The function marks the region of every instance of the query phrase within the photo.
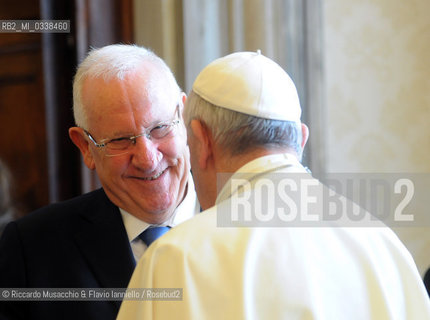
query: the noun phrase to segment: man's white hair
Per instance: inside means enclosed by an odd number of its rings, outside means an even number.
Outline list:
[[[124,80],[125,76],[133,72],[144,63],[149,63],[158,67],[161,72],[165,72],[175,88],[177,89],[179,95],[181,91],[172,72],[165,62],[154,53],[146,48],[135,45],[114,44],[97,49],[92,49],[84,60],[80,64],[74,78],[73,87],[73,107],[74,117],[76,125],[87,129],[87,114],[84,106],[82,102],[82,89],[84,80],[89,77],[94,78],[101,78],[107,81],[114,79]]]

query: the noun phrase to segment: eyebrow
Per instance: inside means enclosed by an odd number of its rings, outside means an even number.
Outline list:
[[[169,123],[171,120],[171,119],[168,120],[156,121],[152,123],[148,126],[141,126],[139,127],[144,129],[140,131],[139,132],[125,131],[118,131],[110,135],[106,138],[100,140],[105,142],[114,139],[115,139],[134,136],[143,132],[143,130],[147,130],[148,128],[152,128],[158,125],[159,124]]]
[[[123,137],[129,136],[133,136],[135,134],[131,131],[118,131],[110,135],[108,139],[113,139]]]
[[[103,138],[100,140],[105,142],[109,140],[125,137],[130,137],[140,133],[141,132],[123,131],[118,131],[106,138]],[[180,105],[179,101],[176,105],[174,112],[174,117],[171,119],[160,120],[156,120],[151,123],[147,126],[139,126],[140,128],[147,129],[155,126],[162,123],[167,123],[170,121],[175,119],[179,113]]]

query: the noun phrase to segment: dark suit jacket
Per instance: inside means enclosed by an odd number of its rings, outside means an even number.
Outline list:
[[[130,279],[135,265],[128,239],[119,210],[108,198],[102,189],[101,189],[64,202],[47,206],[7,226],[0,241],[0,288],[126,288]],[[117,301],[89,301],[79,302],[75,301],[23,302],[8,302],[0,301],[0,319],[104,319],[115,319],[121,302]]]
[[[430,270],[429,268],[425,274],[424,279],[424,284],[426,288],[427,292],[430,298]]]

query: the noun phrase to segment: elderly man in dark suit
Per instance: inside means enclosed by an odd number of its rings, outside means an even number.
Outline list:
[[[74,80],[74,113],[76,126],[69,129],[70,138],[80,150],[85,164],[90,169],[96,171],[102,185],[100,189],[65,202],[50,205],[8,225],[0,242],[0,288],[126,288],[136,262],[156,236],[195,214],[198,210],[193,182],[189,172],[189,153],[186,141],[186,132],[182,119],[182,112],[185,95],[180,89],[167,65],[153,53],[141,47],[126,45],[111,45],[91,52],[80,65]],[[17,319],[115,319],[121,301],[18,301],[2,300],[0,304],[0,318]]]

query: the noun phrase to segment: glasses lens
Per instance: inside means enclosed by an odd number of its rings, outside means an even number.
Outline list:
[[[165,137],[173,131],[174,124],[162,124],[157,126],[150,131],[150,134],[151,138],[156,139],[161,139]]]
[[[114,139],[106,143],[106,149],[109,151],[114,151],[112,152],[118,151],[122,151],[130,147],[133,142],[132,141],[130,138],[125,137],[123,138]]]

